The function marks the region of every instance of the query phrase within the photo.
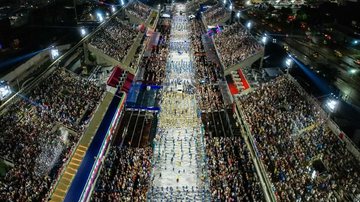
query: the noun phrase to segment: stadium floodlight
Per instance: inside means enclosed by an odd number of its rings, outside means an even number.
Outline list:
[[[116,7],[113,5],[112,4],[111,9],[112,13],[114,13],[116,11]]]
[[[233,5],[231,4],[230,3],[229,9],[232,10],[233,9]]]
[[[266,44],[267,40],[267,36],[263,36],[262,39],[262,43],[265,44]]]
[[[286,65],[289,69],[291,66],[293,61],[292,61],[291,57],[288,57],[285,62]]]
[[[0,100],[5,100],[12,92],[11,88],[10,87],[7,83],[6,81],[0,81]]]
[[[223,1],[224,5],[226,4],[226,0]]]
[[[247,28],[250,29],[251,29],[252,23],[250,22],[249,21],[246,25]]]
[[[99,22],[103,22],[104,19],[102,14],[99,12],[97,12],[96,15]]]
[[[86,36],[87,32],[85,28],[83,26],[80,30],[80,33],[82,37]]]
[[[236,15],[237,19],[238,17],[239,19],[241,14],[239,10]]]
[[[357,73],[357,69],[352,69],[348,72],[351,74],[352,74],[352,75]]]
[[[60,53],[59,55],[59,50],[53,46],[52,46],[50,50],[51,59],[54,60],[59,57]]]
[[[121,4],[123,7],[125,3],[124,0],[121,0]]]
[[[329,99],[328,101],[327,99],[326,105],[329,110],[331,113],[334,112],[338,104],[338,101],[334,99]]]

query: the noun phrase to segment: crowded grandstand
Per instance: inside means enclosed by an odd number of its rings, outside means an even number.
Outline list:
[[[97,79],[74,73],[68,67],[56,66],[48,76],[39,82],[30,91],[13,96],[11,104],[5,103],[0,116],[0,160],[6,162],[8,169],[0,178],[0,201],[162,201],[357,201],[360,195],[359,162],[343,141],[327,124],[329,118],[289,74],[282,75],[235,94],[231,94],[227,82],[225,70],[229,67],[236,65],[259,53],[263,48],[240,22],[228,23],[220,32],[211,37],[201,18],[188,19],[186,4],[175,3],[170,5],[172,17],[157,18],[155,29],[143,27],[147,31],[141,31],[138,25],[124,14],[129,14],[143,21],[147,20],[153,8],[137,1],[129,5],[124,13],[116,13],[97,30],[84,43],[94,48],[95,63],[108,62],[111,68],[98,74],[105,78]],[[207,24],[215,23],[228,14],[221,4],[216,4],[203,14]],[[130,63],[124,62],[129,55],[137,36],[143,37]],[[80,144],[86,134],[91,134],[87,144]],[[107,61],[103,54],[117,61],[115,66],[112,60]],[[78,199],[68,195],[79,191]],[[77,162],[76,168],[71,165],[74,158]],[[96,71],[100,71],[101,65],[97,64]],[[59,182],[65,178],[66,186]],[[76,153],[80,147],[81,155]]]
[[[214,41],[217,48],[220,56],[219,56],[225,68],[227,68],[240,63],[249,57],[261,51],[262,47],[253,37],[245,27],[241,23],[237,22],[235,23],[224,28],[224,29],[221,33],[214,36]]]

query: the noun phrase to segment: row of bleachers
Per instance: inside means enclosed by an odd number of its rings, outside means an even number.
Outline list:
[[[152,147],[138,148],[113,146],[110,150],[104,163],[104,166],[97,182],[96,187],[92,196],[91,201],[97,202],[108,201],[146,201],[146,194],[149,187],[151,164],[150,160],[152,156]]]
[[[152,84],[159,85],[163,83],[165,76],[166,60],[167,62],[168,52],[169,52],[168,47],[170,31],[171,27],[170,26],[170,19],[160,19],[158,23],[157,30],[161,33],[157,46],[153,47],[148,57],[144,57],[140,64],[140,68],[145,69],[143,77],[143,82],[146,84]]]
[[[238,98],[242,109],[245,113],[245,119],[248,124],[261,160],[264,164],[272,183],[275,187],[275,193],[280,201],[294,201],[298,200],[305,201],[311,200],[316,201],[353,201],[360,193],[360,182],[356,180],[359,176],[359,162],[346,150],[345,145],[340,139],[329,130],[320,116],[320,111],[308,101],[306,97],[290,79],[284,76],[282,76],[261,86],[256,90],[248,94]]]
[[[149,16],[150,16],[151,8],[148,6],[138,1],[135,1],[126,7],[126,10],[132,15],[133,15],[138,18],[142,20],[142,21],[146,21]]]
[[[263,201],[264,197],[256,171],[248,149],[243,138],[240,134],[240,129],[237,125],[232,110],[225,106],[224,101],[219,86],[219,82],[224,79],[219,72],[220,68],[220,63],[216,57],[209,59],[209,55],[216,55],[215,50],[208,47],[204,50],[207,45],[203,35],[206,34],[200,21],[194,19],[191,24],[193,34],[192,35],[193,50],[195,51],[195,57],[197,74],[195,78],[198,78],[197,92],[199,96],[198,101],[198,107],[202,110],[201,117],[206,139],[206,153],[208,160],[208,165],[207,165],[210,184],[210,189],[212,201]],[[203,82],[203,78],[208,78],[209,82]]]
[[[204,111],[217,111],[222,109],[225,108],[224,105],[223,100],[219,87],[216,85],[199,85],[197,88],[197,90],[200,94],[199,102],[198,104],[201,110]]]
[[[124,59],[128,52],[128,51],[133,43],[139,32],[138,33],[137,27],[126,22],[121,20],[119,16],[116,16],[112,19],[100,30],[91,38],[90,43],[92,45],[103,52],[105,54],[111,57],[120,62]]]
[[[244,139],[239,136],[237,137],[215,137],[206,139],[206,152],[208,159],[208,165],[210,180],[210,184],[211,194],[213,201],[264,201],[264,197],[256,171]]]
[[[238,64],[251,56],[261,51],[262,47],[251,35],[247,29],[241,24],[241,23],[237,22],[226,27],[219,33],[214,35],[214,41],[218,51],[220,59],[224,67],[224,68],[228,68],[234,65]]]
[[[13,104],[0,117],[0,146],[1,144],[0,156],[11,161],[14,165],[1,180],[0,187],[0,201],[40,201],[46,198],[50,188],[57,176],[58,172],[62,165],[68,158],[84,130],[103,94],[104,88],[99,86],[68,71],[63,68],[59,68],[44,80],[27,95],[21,95],[21,100]],[[60,130],[60,126],[65,127],[65,130]]]
[[[203,15],[205,19],[205,23],[208,25],[212,25],[216,24],[220,21],[227,16],[230,16],[230,12],[220,3],[217,3],[217,4],[213,6],[204,12]]]
[[[212,51],[210,50],[205,50],[204,43],[205,42],[201,39],[205,33],[204,34],[204,29],[201,22],[197,20],[192,20],[191,23],[191,27],[193,33],[195,33],[191,35],[192,49],[194,52],[195,56],[196,76],[199,80],[199,82],[206,83],[214,83],[219,79],[220,75],[220,63],[216,62],[213,61],[217,59],[218,58],[214,58],[210,59],[208,56],[207,52]]]
[[[153,114],[143,110],[135,109],[138,103],[146,102],[148,98],[142,96],[145,91],[139,82],[139,90],[134,108],[125,108],[114,139],[112,148],[110,149],[95,186],[91,201],[146,201],[146,194],[149,187],[151,165],[150,160],[152,157],[152,149],[150,145],[152,137],[150,135],[156,124]],[[140,59],[139,70],[144,72],[142,82],[152,84],[161,84],[164,75],[158,70],[165,61],[166,51],[164,44],[160,44],[153,49],[150,57],[143,55],[139,55]],[[140,20],[145,21],[150,16],[151,8],[137,1],[127,6],[126,11]],[[124,83],[120,90],[129,93],[134,84],[133,82],[136,77],[132,74],[127,74],[124,78]],[[163,35],[159,40],[165,40]],[[145,67],[145,71],[140,69]],[[146,90],[146,95],[149,93]]]

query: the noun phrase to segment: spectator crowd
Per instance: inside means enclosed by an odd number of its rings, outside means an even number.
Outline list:
[[[158,85],[164,83],[166,63],[169,51],[169,46],[170,24],[170,20],[166,19],[160,19],[157,29],[161,34],[157,46],[152,47],[150,51],[150,55],[143,57],[139,67],[145,70],[144,72],[143,81],[149,84],[156,84]]]
[[[222,96],[219,88],[215,85],[199,85],[197,91],[200,95],[199,103],[198,104],[200,109],[204,111],[216,111],[220,110],[224,108]]]
[[[256,90],[246,95],[239,98],[243,109],[245,113],[245,119],[248,124],[260,157],[271,180],[276,189],[275,192],[280,201],[353,201],[360,196],[360,181],[356,179],[359,177],[359,162],[347,151],[343,142],[328,129],[320,115],[319,110],[306,99],[306,95],[302,93],[294,82],[285,76],[282,76],[266,84],[262,85]]]
[[[207,51],[213,51],[211,50],[205,50],[204,43],[202,39],[203,35],[205,35],[204,30],[204,28],[199,20],[193,20],[191,21],[191,25],[192,35],[190,36],[191,40],[191,46],[194,53],[194,64],[196,68],[196,74],[195,76],[198,80],[198,82],[203,83],[213,83],[217,82],[218,78],[219,76],[220,78],[220,65],[216,58],[208,58],[210,57],[208,56],[212,54],[207,54]]]
[[[126,7],[126,10],[132,15],[133,15],[138,18],[144,21],[146,21],[150,14],[151,10],[152,9],[148,6],[138,1],[132,3]]]
[[[152,158],[152,147],[139,148],[123,147],[122,148],[113,146],[110,150],[105,161],[104,166],[98,179],[94,193],[91,200],[95,202],[112,201],[130,201],[139,202],[146,201],[146,194],[149,188],[151,165],[150,159]]]
[[[232,128],[227,121],[224,109],[226,109],[222,95],[218,85],[221,78],[219,61],[217,57],[209,57],[212,55],[216,55],[215,50],[205,44],[207,35],[204,28],[199,20],[192,20],[191,25],[192,33],[191,37],[195,63],[197,84],[198,106],[202,111],[202,119],[206,136],[206,146],[207,166],[210,184],[211,201],[263,201],[264,197],[255,168],[244,140],[240,136],[234,137],[230,137]]]
[[[90,44],[97,48],[105,54],[111,57],[120,62],[122,61],[128,52],[134,41],[138,33],[137,28],[123,21],[117,16],[116,16],[107,23],[105,27],[98,31],[91,39]]]
[[[91,82],[75,75],[60,67],[50,76],[41,82],[32,92],[27,95],[20,95],[20,100],[10,106],[0,117],[0,148],[0,156],[15,164],[6,174],[4,178],[0,180],[0,201],[40,201],[45,200],[52,184],[57,176],[59,169],[69,156],[71,150],[79,139],[94,110],[102,96],[103,88],[98,86]],[[65,135],[58,130],[57,125],[62,125],[76,132]]]
[[[229,17],[231,16],[230,12],[219,3],[206,10],[203,14],[203,15],[205,19],[206,23],[208,26],[213,25],[215,25],[220,21],[228,16]]]
[[[214,41],[218,51],[220,55],[219,56],[225,68],[228,68],[239,63],[260,51],[262,47],[252,36],[246,28],[241,24],[241,23],[237,22],[233,24],[224,28],[220,33],[214,35]]]
[[[240,137],[214,137],[212,138],[207,138],[206,143],[206,154],[208,158],[208,166],[210,182],[210,189],[212,197],[212,201],[264,201],[264,197],[255,168],[244,140]]]

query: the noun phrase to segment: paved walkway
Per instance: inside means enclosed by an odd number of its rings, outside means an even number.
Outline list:
[[[199,116],[194,86],[194,71],[192,63],[192,54],[189,50],[190,45],[189,30],[189,24],[185,15],[180,15],[180,11],[185,14],[185,4],[175,4],[173,13],[169,55],[167,60],[166,81],[167,85],[163,88],[162,99],[160,104],[162,110],[159,116],[159,128],[155,140],[154,165],[152,175],[152,185],[148,194],[148,200],[153,201],[210,201],[208,189],[207,172],[205,160],[204,144],[201,131],[201,120]]]

